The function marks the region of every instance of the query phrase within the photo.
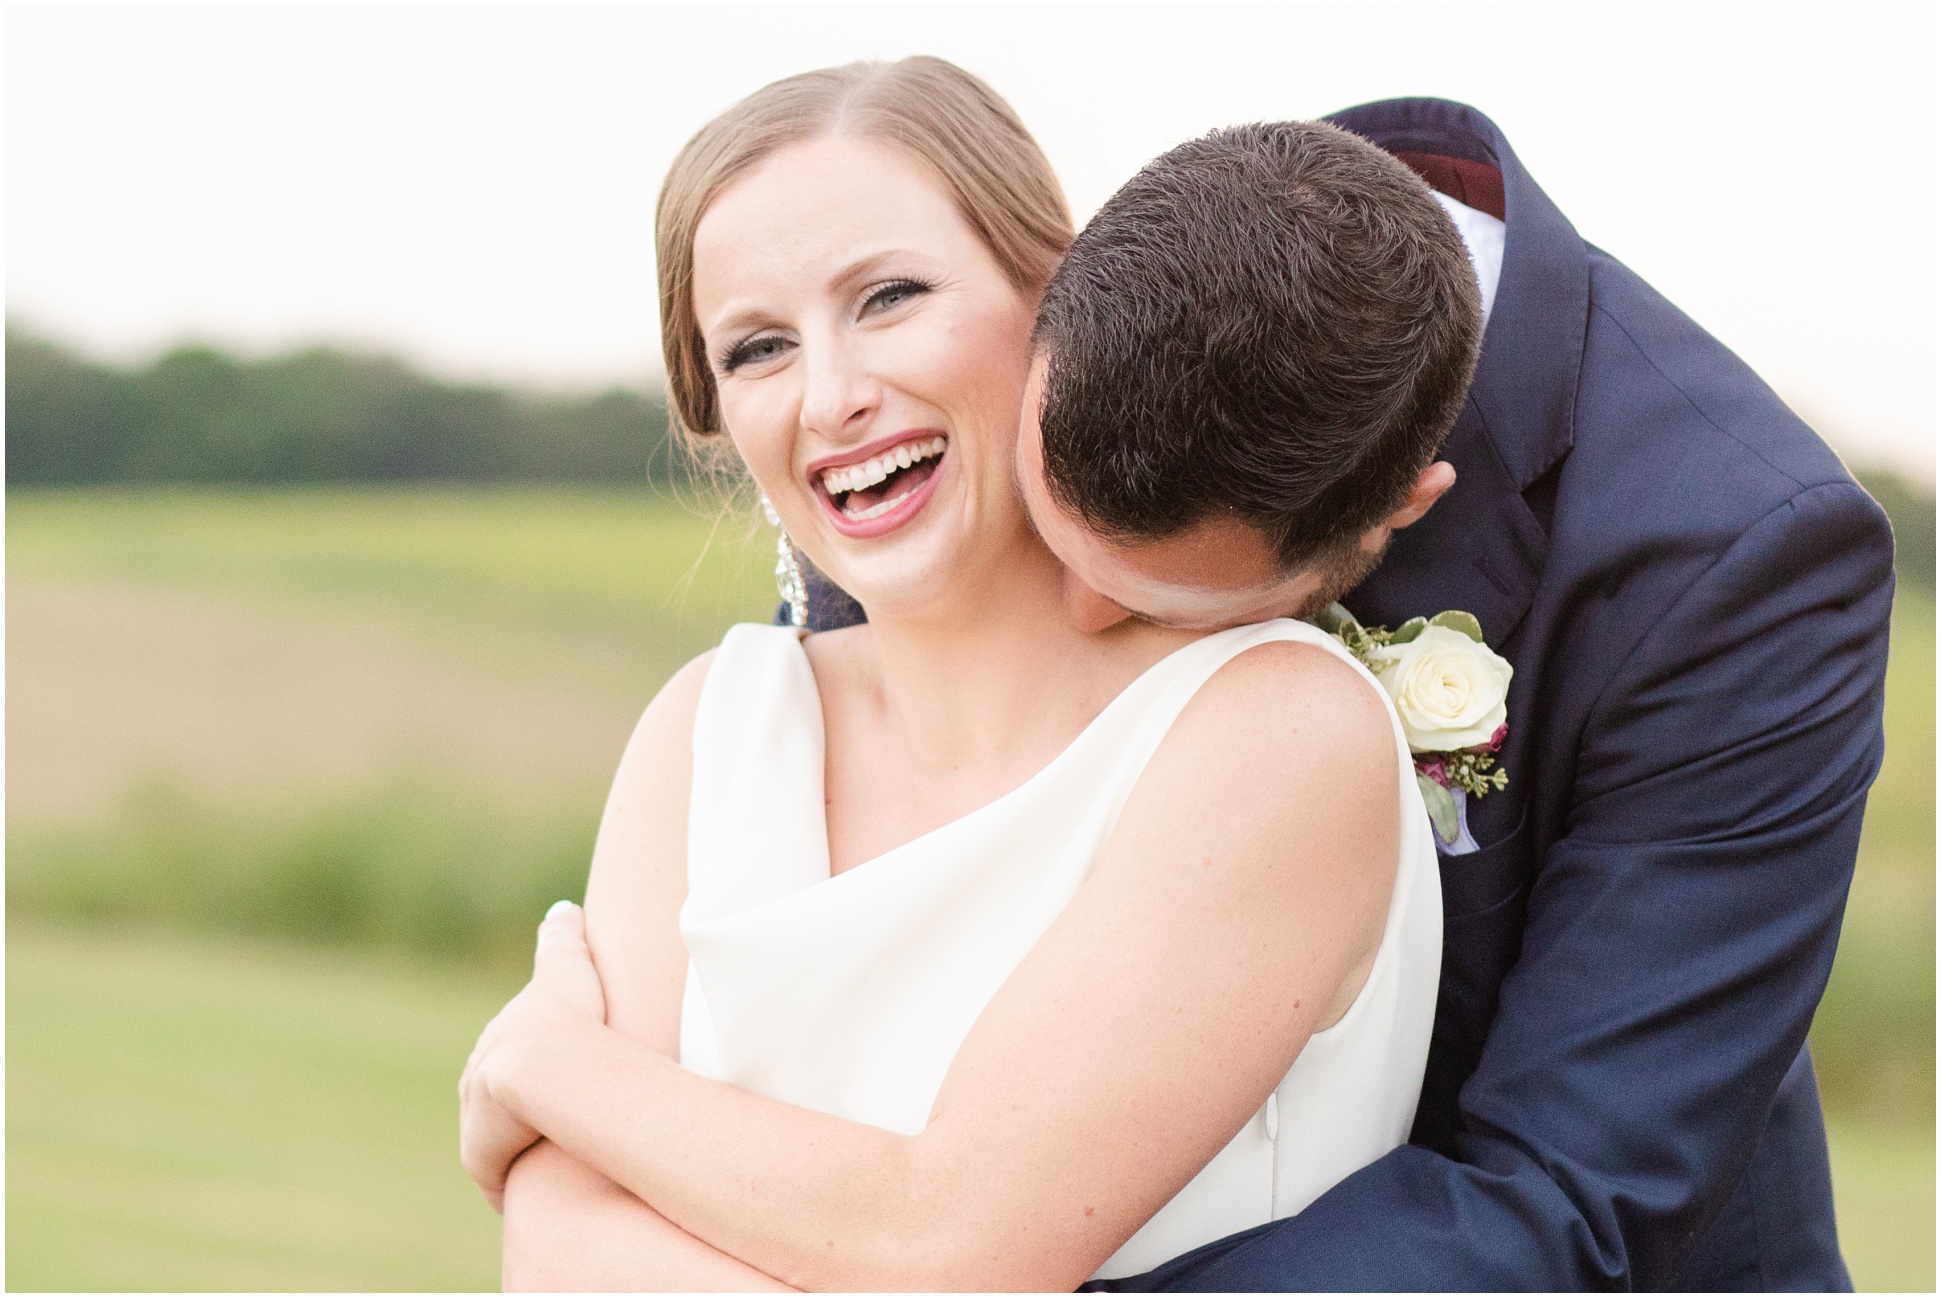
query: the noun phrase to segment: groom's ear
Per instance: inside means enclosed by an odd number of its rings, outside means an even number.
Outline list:
[[[1362,548],[1378,554],[1386,545],[1389,535],[1418,521],[1456,482],[1455,468],[1449,462],[1435,461],[1421,472],[1401,507],[1363,535]]]

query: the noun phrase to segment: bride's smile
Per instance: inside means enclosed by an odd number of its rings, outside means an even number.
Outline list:
[[[809,465],[809,476],[834,518],[835,525],[846,535],[857,538],[881,536],[907,523],[926,505],[941,474],[949,438],[936,430],[919,429],[882,438],[850,452],[825,457]]]
[[[720,404],[720,423],[796,543],[822,571],[873,609],[910,608],[966,598],[967,572],[1015,573],[1021,563],[1046,564],[1016,496],[1011,461],[1026,374],[1033,301],[1008,276],[932,174],[909,156],[865,139],[826,136],[779,149],[730,183],[709,207],[695,235],[694,304]]]

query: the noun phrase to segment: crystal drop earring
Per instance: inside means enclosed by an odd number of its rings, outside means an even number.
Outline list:
[[[806,627],[808,614],[806,586],[791,540],[782,525],[779,515],[765,495],[760,500],[767,522],[778,529],[775,575],[779,596],[789,609],[790,625],[799,628]]]

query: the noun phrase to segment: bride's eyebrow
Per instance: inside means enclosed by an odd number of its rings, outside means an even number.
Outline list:
[[[902,247],[891,247],[872,250],[850,260],[831,276],[827,283],[829,291],[836,294],[848,291],[892,268],[903,274],[941,275],[943,269],[935,256]],[[700,322],[700,329],[706,339],[722,333],[743,333],[780,324],[771,311],[757,304],[743,307],[732,307],[719,316]]]
[[[700,322],[699,329],[704,339],[712,340],[723,335],[739,336],[759,329],[776,326],[779,322],[772,311],[759,306],[751,305],[730,310],[712,319]]]
[[[886,248],[867,253],[849,262],[834,274],[828,282],[831,291],[840,292],[853,288],[892,267],[903,273],[918,271],[928,274],[937,272],[936,258],[907,248]]]

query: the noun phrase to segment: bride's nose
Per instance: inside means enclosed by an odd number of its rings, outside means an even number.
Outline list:
[[[870,417],[881,404],[882,386],[857,363],[848,349],[835,342],[805,349],[804,385],[799,416],[803,428],[833,439],[858,432],[867,426]]]

